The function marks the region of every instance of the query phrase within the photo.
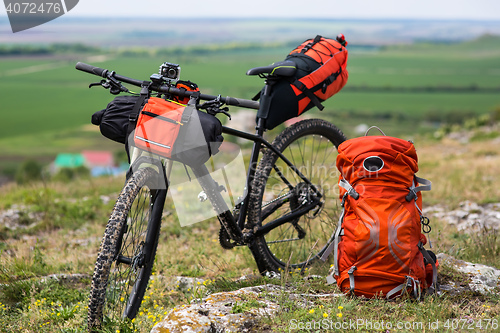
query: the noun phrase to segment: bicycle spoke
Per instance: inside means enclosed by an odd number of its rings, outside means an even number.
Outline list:
[[[281,225],[273,229],[263,236],[264,243],[275,263],[280,267],[284,267],[289,263],[291,267],[300,267],[313,259],[317,259],[332,239],[338,220],[339,208],[336,201],[337,178],[334,173],[337,153],[336,146],[342,139],[334,142],[332,138],[335,131],[322,126],[317,132],[313,125],[295,137],[291,135],[289,141],[284,140],[283,154],[309,181],[305,181],[294,171],[280,159],[276,157],[267,176],[267,182],[262,191],[262,201],[260,207],[261,212],[260,217],[263,225],[282,217],[314,202],[318,203],[316,207],[294,220]],[[283,200],[286,190],[292,197]],[[280,202],[280,206],[273,206],[274,200]],[[294,189],[289,191],[290,183]],[[282,178],[284,174],[287,181]]]
[[[135,317],[147,286],[152,267],[152,259],[155,254],[163,204],[166,196],[166,191],[155,192],[159,195],[152,197],[147,184],[154,183],[158,173],[150,168],[137,170],[128,181],[120,195],[108,222],[103,241],[106,246],[102,246],[96,262],[89,304],[88,322],[90,328],[100,328],[103,324],[107,327],[116,327],[122,320]]]

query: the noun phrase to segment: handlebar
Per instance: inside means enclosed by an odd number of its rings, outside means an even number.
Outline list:
[[[105,77],[108,71],[105,69],[104,69],[87,64],[86,63],[78,62],[75,67],[78,71],[79,70],[93,74],[98,76]]]
[[[171,94],[183,97],[189,97],[196,93],[194,92],[188,91],[167,85],[156,85],[148,81],[142,81],[119,75],[114,72],[88,64],[80,62],[78,62],[75,67],[78,70],[86,72],[101,77],[106,78],[110,75],[117,80],[136,86],[140,87],[144,84],[148,84],[151,90],[156,91],[160,93]],[[256,101],[237,98],[226,96],[228,97],[221,97],[219,100],[227,105],[258,110],[260,103]],[[208,95],[204,94],[200,94],[199,97],[203,100],[213,100],[219,98],[216,96]]]

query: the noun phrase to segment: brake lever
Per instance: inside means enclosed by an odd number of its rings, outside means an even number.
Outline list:
[[[109,89],[111,94],[117,95],[121,92],[129,92],[129,91],[126,87],[122,85],[120,81],[116,80],[117,79],[113,76],[115,72],[113,70],[111,73],[107,74],[107,78],[102,80],[98,83],[93,83],[89,84],[89,88],[91,88],[95,86],[101,86],[106,89]]]
[[[231,115],[228,113],[229,109],[228,107],[220,108],[225,104],[219,100],[221,99],[221,95],[219,95],[216,99],[209,101],[206,102],[199,106],[199,109],[203,109],[207,111],[207,113],[214,116],[219,113],[221,113],[225,115],[231,120]]]
[[[111,71],[108,75],[107,73],[107,82],[110,86],[110,93],[116,95],[120,93],[121,92],[129,92],[129,90],[120,83],[122,82],[119,81],[114,77],[115,71]]]
[[[200,107],[200,109],[202,109],[206,110],[207,113],[213,116],[214,116],[217,114],[221,113],[225,115],[231,120],[231,115],[228,113],[229,109],[228,107],[221,108],[216,106],[208,106],[203,107]]]
[[[91,88],[95,86],[102,86],[107,89],[109,87],[105,87],[106,81],[107,80],[102,79],[104,80],[102,80],[99,82],[89,84],[89,88]]]
[[[217,113],[221,113],[225,115],[229,118],[230,121],[231,119],[231,115],[228,113],[229,109],[228,107],[223,107],[225,108],[219,108],[217,112]]]
[[[217,114],[221,113],[228,117],[230,121],[231,119],[231,115],[228,113],[229,109],[228,107],[221,108],[216,106],[208,106],[203,107],[200,107],[200,109],[203,109],[207,111],[205,112],[213,116],[214,116]]]

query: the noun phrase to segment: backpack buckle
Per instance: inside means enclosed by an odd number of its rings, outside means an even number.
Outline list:
[[[410,202],[417,197],[417,195],[415,191],[413,189],[409,189],[409,193],[407,194],[405,198],[407,202]]]

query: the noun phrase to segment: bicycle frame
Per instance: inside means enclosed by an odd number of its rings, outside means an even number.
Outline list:
[[[249,194],[251,185],[254,179],[260,151],[262,146],[263,145],[271,150],[297,174],[304,182],[310,186],[318,197],[321,198],[321,194],[315,186],[310,181],[307,177],[306,177],[275,147],[273,145],[263,138],[263,119],[258,117],[257,126],[257,134],[251,134],[226,127],[223,127],[223,133],[231,135],[254,142],[246,180],[247,180],[247,191]],[[298,211],[287,216],[281,218],[269,223],[264,227],[260,227],[254,236],[259,236],[266,233],[275,228],[287,222],[292,220],[310,210],[317,205],[313,204],[305,211]],[[243,229],[247,211],[249,196],[246,196],[242,204],[239,217],[237,224],[240,229]],[[287,183],[285,176],[278,170],[276,170],[281,178]]]
[[[153,74],[150,81],[141,81],[125,77],[108,70],[77,62],[76,69],[106,78],[89,86],[101,85],[113,94],[130,91],[122,85],[121,81],[141,88],[140,95],[133,99],[133,109],[125,107],[119,109],[126,118],[119,124],[128,128],[117,141],[125,145],[131,163],[126,182],[108,221],[102,243],[110,245],[101,247],[96,261],[89,300],[88,325],[92,329],[101,327],[107,315],[112,322],[135,318],[142,302],[153,267],[158,243],[167,191],[176,188],[179,196],[173,195],[181,226],[217,216],[220,222],[219,243],[225,249],[247,245],[254,257],[260,273],[277,272],[283,269],[304,268],[323,254],[334,238],[327,231],[334,228],[335,219],[330,218],[331,210],[324,210],[330,184],[311,167],[317,163],[320,169],[331,167],[335,157],[331,152],[345,137],[332,123],[318,119],[302,121],[283,131],[270,143],[264,138],[270,103],[270,93],[277,79],[292,75],[296,67],[286,67],[287,71],[273,71],[278,68],[270,66],[257,68],[252,72],[266,79],[260,102],[230,97],[212,96],[177,88],[177,82],[169,81],[160,75]],[[137,125],[137,116],[145,100],[155,94],[161,98],[189,97],[188,105],[213,116],[223,113],[229,116],[227,105],[257,110],[256,130],[253,134],[217,124],[217,136],[221,133],[252,142],[250,161],[244,177],[237,173],[245,168],[240,151],[237,158],[219,169],[214,167],[226,159],[218,156],[205,164],[189,163],[191,172],[186,169],[189,181],[194,174],[202,191],[198,196],[201,202],[208,199],[216,214],[207,206],[195,207],[187,205],[199,191],[197,184],[186,184],[182,170],[173,170],[173,160],[136,147],[133,133]],[[241,181],[245,177],[244,183],[232,184],[228,179]],[[203,128],[184,132],[200,134]],[[199,140],[202,148],[211,139]],[[223,190],[229,194],[230,202]]]
[[[249,167],[247,172],[245,193],[251,193],[251,187],[254,179],[262,145],[271,150],[294,172],[305,182],[314,193],[316,199],[296,211],[285,215],[260,227],[256,230],[252,230],[253,225],[247,220],[247,213],[250,195],[246,195],[241,203],[240,212],[237,221],[222,198],[214,180],[208,180],[206,184],[199,184],[212,194],[208,196],[218,215],[220,221],[226,229],[233,240],[240,245],[248,244],[255,237],[264,235],[273,229],[295,219],[315,208],[323,195],[279,150],[262,137],[265,130],[265,120],[269,111],[272,80],[266,80],[260,102],[230,97],[213,96],[192,92],[187,92],[174,87],[157,82],[142,81],[119,75],[112,71],[79,62],[76,66],[77,69],[106,78],[107,81],[102,80],[100,84],[93,84],[89,86],[102,85],[106,88],[114,89],[115,93],[122,91],[129,92],[121,84],[120,80],[142,88],[140,93],[155,91],[161,94],[171,94],[183,97],[191,97],[195,95],[202,100],[217,100],[229,105],[258,110],[257,119],[256,133],[252,134],[223,126],[223,133],[254,142],[253,145]],[[131,170],[138,165],[144,164],[155,167],[159,173],[164,175],[165,187],[168,191],[168,180],[173,162],[146,152],[131,147]],[[209,175],[208,169],[204,165],[199,168],[191,168],[199,180],[204,176]],[[279,176],[290,189],[294,188],[277,168],[275,170]],[[267,212],[264,217],[268,216],[273,212]]]
[[[222,206],[227,209],[217,212],[221,223],[228,223],[225,228],[234,232],[229,232],[229,234],[236,243],[243,245],[248,244],[255,237],[261,236],[276,228],[305,214],[317,206],[317,200],[296,211],[281,217],[264,225],[255,230],[250,230],[250,225],[245,225],[249,200],[249,195],[246,195],[241,203],[240,213],[237,221],[227,206],[222,198],[217,198],[218,202],[211,202],[213,206]],[[253,142],[252,152],[246,179],[245,193],[250,193],[252,183],[255,177],[256,167],[259,160],[260,151],[263,146],[271,150],[313,190],[319,200],[322,195],[310,180],[299,171],[289,159],[284,156],[280,151],[269,142],[263,138],[264,127],[262,118],[258,118],[257,125],[256,134],[252,134],[223,126],[223,133]],[[155,166],[159,173],[163,173],[165,177],[165,186],[168,191],[168,182],[173,164],[172,160],[165,159],[141,150],[132,147],[131,161],[131,165],[135,167],[138,165]],[[209,175],[208,169],[204,166],[197,168],[191,168],[198,180],[202,177]],[[278,170],[276,170],[284,182],[289,184],[284,175]],[[219,189],[215,188],[215,181],[208,187],[213,186],[212,191],[219,192]],[[162,166],[158,165],[158,160],[162,160]],[[221,219],[221,214],[226,215]]]

